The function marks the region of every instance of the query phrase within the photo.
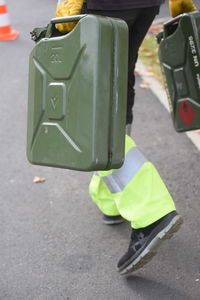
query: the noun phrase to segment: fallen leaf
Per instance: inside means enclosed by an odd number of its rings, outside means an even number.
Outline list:
[[[144,54],[142,54],[146,57],[150,57],[154,56],[154,53],[149,51],[150,52],[148,52]]]
[[[145,72],[144,76],[151,77],[155,76],[153,75],[155,74],[151,71],[146,71],[148,72]]]
[[[147,52],[149,52],[149,48],[141,46],[140,49],[140,51]]]
[[[35,176],[33,180],[34,183],[40,183],[45,182],[45,178],[43,178]]]
[[[142,81],[144,82],[141,82],[139,86],[142,88],[149,88],[149,84],[150,85],[148,82]]]
[[[150,27],[148,32],[153,34],[157,34],[163,31],[163,24],[155,24],[157,25],[153,25]]]
[[[150,72],[152,72],[153,68],[151,66],[147,66],[147,70]]]

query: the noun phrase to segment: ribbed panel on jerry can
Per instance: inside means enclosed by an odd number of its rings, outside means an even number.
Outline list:
[[[121,20],[89,15],[81,15],[73,17],[53,19],[49,25],[46,36],[37,43],[30,55],[29,78],[28,129],[27,140],[27,155],[30,162],[36,164],[85,171],[102,170],[120,167],[124,162],[125,126],[127,91],[128,31],[126,23]],[[61,35],[55,28],[55,24],[66,21],[78,21],[77,25],[70,33]]]

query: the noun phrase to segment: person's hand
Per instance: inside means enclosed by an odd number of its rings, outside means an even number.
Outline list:
[[[174,17],[180,14],[185,13],[186,13],[197,10],[197,7],[196,9],[195,5],[192,0],[169,0],[169,7],[171,16]]]
[[[65,0],[58,4],[57,3],[56,13],[56,17],[60,17],[71,16],[79,14],[83,5],[84,0]],[[61,32],[69,32],[75,27],[76,23],[77,22],[70,22],[68,23],[60,23],[56,25],[56,28]]]

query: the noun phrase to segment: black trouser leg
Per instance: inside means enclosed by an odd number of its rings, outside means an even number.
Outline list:
[[[159,6],[150,7],[146,8],[139,8],[128,10],[111,11],[107,10],[108,11],[98,10],[88,10],[85,5],[83,8],[82,13],[85,13],[105,16],[119,18],[123,19],[127,23],[129,30],[129,48],[128,71],[128,82],[127,105],[127,112],[126,123],[131,124],[133,120],[133,116],[132,109],[134,104],[135,92],[134,86],[135,84],[135,77],[134,73],[136,61],[137,61],[138,53],[139,48],[145,36],[155,17],[159,12]]]
[[[135,92],[134,86],[135,84],[135,76],[134,74],[135,66],[138,56],[138,51],[141,44],[145,36],[155,17],[159,12],[159,7],[150,7],[152,8],[139,9],[135,10],[135,17],[131,19],[125,20],[127,22],[129,29],[129,51],[128,74],[128,84],[127,107],[127,115],[126,122],[127,124],[131,124],[133,120],[133,116],[132,109],[134,104]]]

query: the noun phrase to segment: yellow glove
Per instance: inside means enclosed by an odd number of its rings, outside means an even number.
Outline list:
[[[58,4],[57,3],[56,13],[56,17],[60,17],[71,16],[79,14],[83,5],[84,0],[65,0]],[[76,23],[76,22],[71,22],[67,23],[61,23],[56,25],[56,28],[61,32],[68,32],[70,31],[75,27]]]
[[[169,7],[171,16],[174,17],[178,15],[183,13],[187,13],[192,11],[197,10],[197,9],[194,4],[192,0],[169,0]]]

